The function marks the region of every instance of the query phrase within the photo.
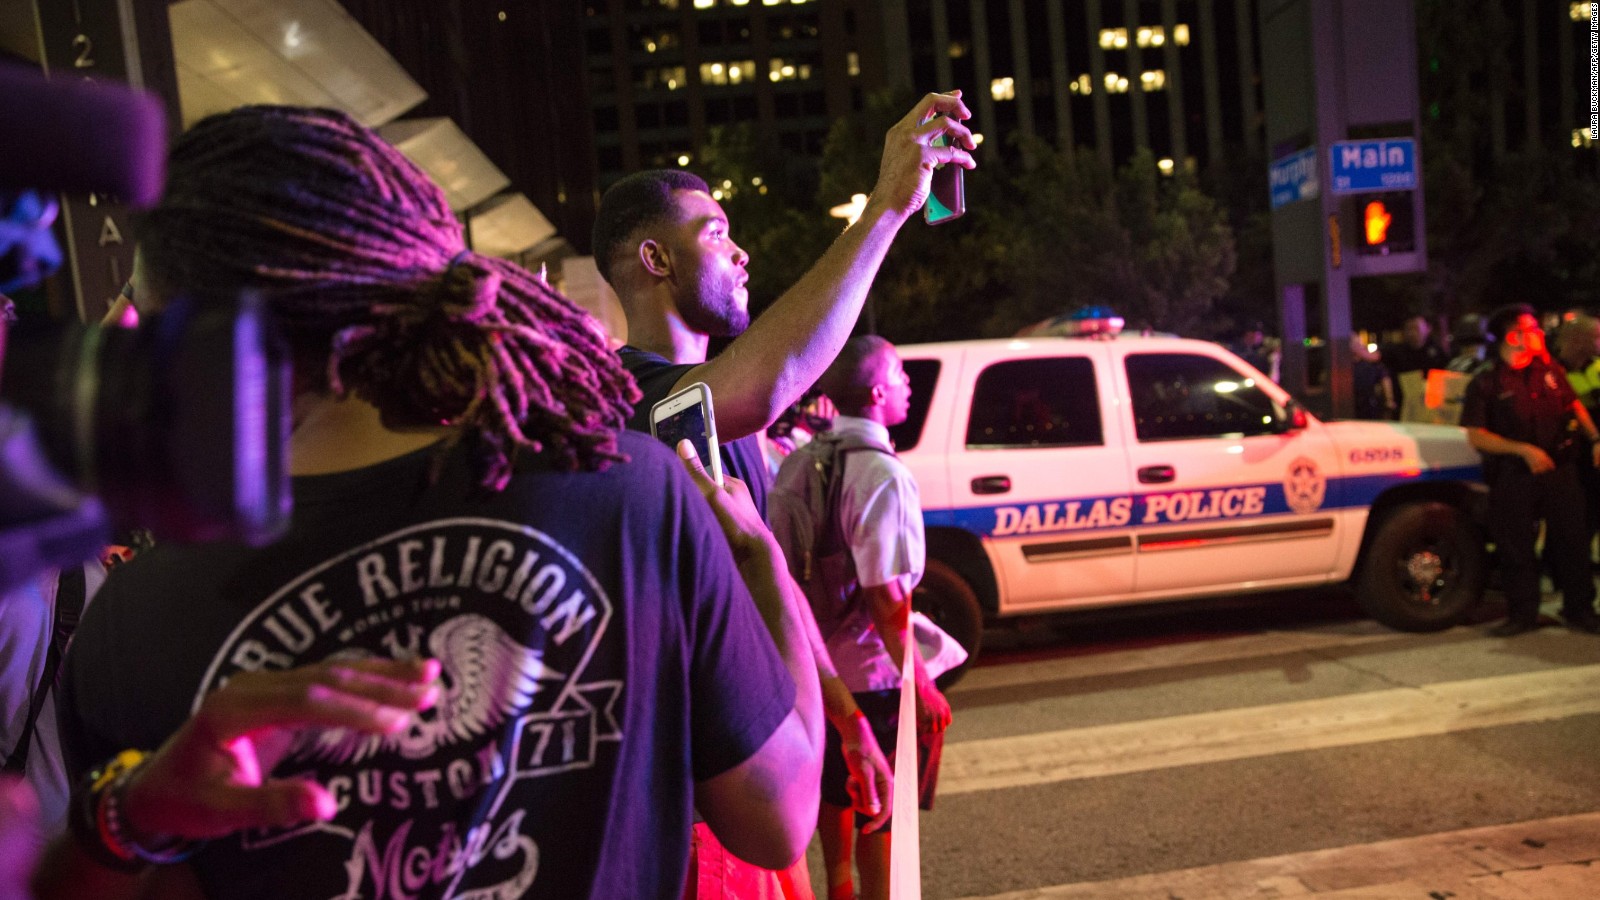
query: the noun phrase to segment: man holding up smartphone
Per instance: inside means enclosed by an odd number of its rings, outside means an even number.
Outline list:
[[[749,255],[732,240],[726,215],[701,178],[680,170],[651,170],[627,176],[605,192],[597,215],[593,245],[598,271],[616,291],[627,319],[629,340],[621,355],[644,395],[629,426],[647,432],[650,407],[668,395],[699,380],[711,387],[726,471],[746,482],[764,514],[767,477],[756,437],[815,382],[850,336],[874,277],[897,232],[928,200],[932,172],[940,163],[974,168],[972,132],[961,122],[971,115],[957,92],[927,95],[887,133],[878,182],[859,220],[834,242],[817,263],[755,322],[750,321],[746,286]],[[714,360],[705,358],[710,337],[738,337]],[[940,136],[948,136],[950,146],[934,146]]]
[[[850,337],[873,279],[898,231],[928,200],[932,175],[939,164],[975,168],[973,135],[962,122],[971,116],[958,91],[925,96],[887,133],[878,181],[858,221],[838,238],[811,269],[755,322],[750,321],[746,284],[749,255],[731,239],[728,218],[702,178],[679,170],[649,170],[623,178],[604,193],[596,219],[593,248],[598,270],[618,295],[628,323],[628,344],[620,350],[624,365],[634,376],[643,395],[628,426],[648,432],[651,407],[669,395],[696,382],[704,382],[712,393],[725,473],[744,481],[763,516],[770,479],[757,436],[816,382]],[[811,628],[827,718],[842,733],[851,777],[862,800],[856,808],[873,817],[870,827],[881,825],[889,813],[889,766],[815,631]],[[737,338],[716,359],[707,360],[707,346],[712,336]],[[718,852],[710,835],[697,826],[696,845]]]

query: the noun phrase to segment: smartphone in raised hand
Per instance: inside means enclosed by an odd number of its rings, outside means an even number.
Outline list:
[[[964,167],[954,163],[944,163],[936,166],[932,174],[930,194],[923,208],[925,221],[931,225],[944,223],[960,217],[966,212],[964,188]],[[954,144],[950,133],[943,133],[933,139],[931,146],[946,147]]]
[[[674,449],[682,439],[690,439],[702,464],[718,486],[724,483],[715,425],[710,387],[702,382],[696,382],[656,403],[652,408],[650,417],[652,434]]]

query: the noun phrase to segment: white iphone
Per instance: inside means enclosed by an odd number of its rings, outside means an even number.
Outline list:
[[[686,438],[691,441],[702,464],[719,486],[723,484],[722,466],[717,441],[710,387],[704,383],[696,382],[656,403],[651,410],[651,430],[653,435],[675,449],[679,441]]]

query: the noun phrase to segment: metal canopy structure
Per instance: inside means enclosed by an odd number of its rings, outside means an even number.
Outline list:
[[[394,121],[380,128],[380,134],[432,177],[445,192],[452,210],[462,214],[511,186],[510,180],[451,119],[439,117]]]
[[[185,127],[204,116],[249,104],[284,104],[331,107],[343,110],[370,128],[389,122],[426,99],[426,93],[365,30],[333,0],[181,0],[168,8],[183,120]]]
[[[503,194],[471,211],[468,224],[471,245],[478,253],[516,260],[522,254],[556,235],[556,229],[523,193]]]
[[[399,117],[425,100],[428,95],[381,45],[334,0],[179,0],[168,9],[182,119],[185,127],[207,115],[249,104],[285,104],[329,107],[342,110],[374,129],[440,184],[451,208],[467,223],[469,241],[480,253],[518,260],[531,250],[560,241],[551,222],[522,193],[505,193],[512,182],[453,121],[442,116],[399,121]]]

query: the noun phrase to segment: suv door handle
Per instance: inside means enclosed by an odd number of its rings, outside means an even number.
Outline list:
[[[1005,493],[1011,491],[1011,482],[1008,476],[999,475],[974,478],[971,482],[972,493],[981,495]]]
[[[1154,465],[1141,468],[1137,470],[1137,477],[1140,482],[1148,484],[1168,483],[1175,480],[1175,468],[1170,465]]]

